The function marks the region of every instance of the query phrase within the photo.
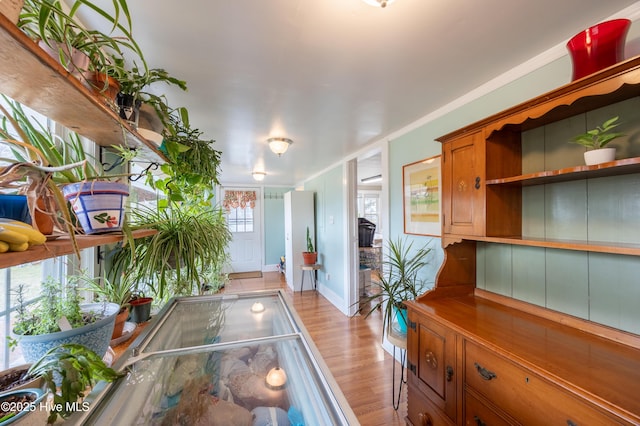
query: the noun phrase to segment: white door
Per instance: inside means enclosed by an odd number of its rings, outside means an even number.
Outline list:
[[[232,240],[229,247],[231,262],[231,272],[262,271],[261,228],[261,196],[258,188],[224,188],[222,197],[229,229],[232,235]]]

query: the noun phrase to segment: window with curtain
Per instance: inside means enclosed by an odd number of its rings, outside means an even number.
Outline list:
[[[256,199],[256,191],[229,190],[225,190],[223,200],[223,208],[225,208],[228,227],[231,233],[253,232],[254,228],[254,211]]]

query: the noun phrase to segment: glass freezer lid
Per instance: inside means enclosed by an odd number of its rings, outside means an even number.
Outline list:
[[[233,295],[219,295],[189,298],[176,298],[169,302],[158,315],[159,322],[149,325],[153,328],[142,342],[135,342],[133,346],[138,347],[138,353],[190,347],[211,344],[290,334],[299,331],[279,293],[269,292],[258,292]]]
[[[150,425],[269,424],[264,422],[277,418],[280,424],[305,425],[349,424],[332,391],[300,336],[290,335],[242,342],[216,344],[194,348],[142,355],[129,366],[127,376],[108,386],[106,391],[98,395],[84,424]]]

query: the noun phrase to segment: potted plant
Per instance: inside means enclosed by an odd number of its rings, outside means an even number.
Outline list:
[[[0,372],[0,392],[4,393],[11,390],[16,390],[28,388],[39,388],[43,385],[41,378],[29,376],[28,372],[32,364],[21,364]]]
[[[159,200],[158,206],[165,209],[172,203],[210,205],[214,193],[213,188],[219,184],[218,178],[221,159],[221,152],[213,148],[213,140],[206,140],[202,138],[202,132],[190,126],[187,108],[166,109],[160,102],[153,105],[161,109],[159,115],[164,118],[165,130],[164,139],[159,149],[167,155],[168,161],[160,167],[165,177],[159,179],[150,174],[148,181],[151,187],[163,193],[164,199]]]
[[[303,260],[305,265],[312,265],[316,264],[317,260],[317,253],[314,249],[313,241],[312,241],[310,233],[310,229],[308,226],[306,229],[306,244],[307,248],[305,252],[303,252]]]
[[[87,0],[75,0],[66,9],[59,0],[25,0],[17,26],[40,45],[49,55],[60,62],[62,66],[78,78],[82,78],[83,73],[90,70],[100,70],[112,64],[113,56],[122,57],[124,51],[138,55],[142,52],[132,37],[131,18],[126,0],[112,0],[113,14]],[[91,11],[105,21],[111,27],[109,33],[85,28],[76,15],[82,11]]]
[[[107,277],[100,277],[92,278],[82,274],[81,279],[86,286],[85,289],[93,292],[97,297],[97,301],[104,302],[109,302],[117,304],[120,308],[117,314],[112,335],[111,340],[115,339],[121,336],[123,331],[124,325],[129,315],[134,288],[133,284],[122,278],[122,277],[112,280]]]
[[[69,276],[67,285],[51,279],[44,280],[42,288],[42,298],[28,308],[24,299],[23,288],[19,286],[17,292],[18,307],[16,321],[12,331],[12,345],[19,344],[26,361],[33,363],[41,357],[51,348],[58,345],[68,343],[76,343],[81,344],[92,350],[101,356],[105,354],[109,345],[114,326],[116,316],[120,308],[116,303],[81,303],[78,284],[81,276]]]
[[[143,102],[156,102],[160,97],[145,92],[144,89],[154,84],[163,82],[167,84],[176,86],[185,91],[187,90],[186,82],[170,75],[166,70],[159,68],[149,68],[145,60],[141,56],[142,66],[135,65],[129,69],[125,68],[123,59],[116,59],[118,73],[114,76],[120,85],[120,90],[117,96],[117,102],[119,109],[119,115],[135,128],[137,127],[139,110]]]
[[[55,136],[47,129],[40,125],[34,125],[19,103],[5,99],[12,112],[10,113],[0,104],[0,109],[4,114],[5,119],[0,130],[0,138],[9,145],[15,157],[12,161],[31,171],[23,182],[23,188],[29,199],[29,210],[34,214],[38,200],[42,201],[47,211],[61,229],[66,229],[73,237],[74,231],[72,215],[67,205],[67,200],[86,234],[121,230],[124,222],[124,199],[129,193],[128,184],[119,182],[122,176],[107,176],[99,165],[95,166],[88,160],[92,159],[85,151],[78,135],[70,131],[66,139]],[[4,173],[2,180],[12,185],[22,180],[14,174]],[[21,137],[22,141],[14,140],[8,124],[12,125],[14,131]],[[102,204],[105,198],[108,204]],[[56,212],[63,213],[60,217]]]
[[[6,425],[18,421],[30,413],[37,412],[46,394],[41,388],[24,388],[22,389],[16,389],[9,391],[0,394],[0,426]],[[34,419],[33,424],[38,424]]]
[[[604,148],[613,140],[626,135],[622,133],[616,132],[612,132],[613,129],[621,124],[617,122],[620,117],[616,116],[605,121],[602,125],[574,137],[570,142],[579,144],[587,148],[587,151],[584,153],[585,165],[594,165],[615,160],[615,155],[616,151],[615,147]]]
[[[58,416],[66,418],[78,410],[78,404],[85,395],[87,391],[92,389],[98,381],[112,382],[123,376],[105,364],[101,357],[91,350],[84,346],[76,344],[63,344],[51,348],[29,368],[29,375],[36,377],[42,377],[45,383],[45,387],[53,396],[52,403],[48,404],[50,411],[47,423],[53,425]]]
[[[133,245],[129,244],[115,255],[114,270],[123,271],[126,280],[137,283],[142,287],[138,289],[140,293],[152,292],[155,299],[161,301],[170,296],[199,294],[206,284],[211,284],[211,276],[209,272],[226,259],[225,251],[231,238],[222,210],[216,208],[182,204],[175,204],[165,208],[145,207],[132,210],[131,228],[151,228],[157,230],[156,234],[137,240]]]
[[[414,300],[428,289],[428,285],[420,276],[420,272],[430,261],[429,256],[432,250],[424,246],[416,250],[413,249],[413,242],[408,243],[399,237],[396,241],[390,240],[388,244],[388,254],[382,262],[381,269],[378,279],[372,282],[372,286],[377,287],[379,290],[357,302],[360,306],[357,312],[361,313],[368,308],[365,318],[378,309],[383,308],[383,332],[391,330],[392,324],[396,319],[400,333],[406,333],[406,322],[407,316],[404,302],[408,300]]]

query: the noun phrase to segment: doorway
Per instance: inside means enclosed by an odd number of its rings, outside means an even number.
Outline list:
[[[384,165],[386,161],[386,150],[384,145],[379,148],[357,156],[352,197],[354,206],[349,220],[354,224],[355,236],[355,257],[352,268],[356,272],[355,277],[356,284],[352,288],[350,302],[354,303],[372,293],[375,287],[372,283],[380,272],[383,246],[382,242],[387,231],[387,223],[388,217],[386,192],[389,185],[386,181],[387,171]]]
[[[259,188],[233,188],[229,187],[222,190],[223,207],[226,215],[227,225],[232,236],[229,248],[231,272],[237,273],[258,271],[262,271],[261,216],[261,196]]]

